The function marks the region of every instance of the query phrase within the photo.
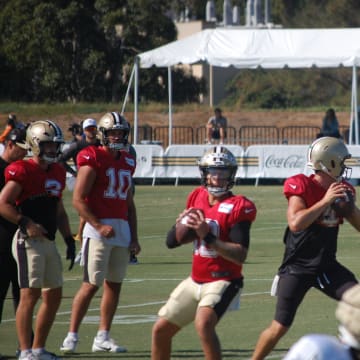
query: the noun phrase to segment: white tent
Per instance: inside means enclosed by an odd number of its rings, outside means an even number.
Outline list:
[[[171,67],[180,64],[193,64],[201,62],[206,62],[212,66],[254,69],[260,67],[268,69],[289,68],[333,68],[341,66],[353,68],[353,80],[351,106],[351,116],[355,121],[350,120],[350,134],[354,133],[351,126],[355,125],[355,144],[359,143],[357,111],[357,78],[356,69],[360,62],[360,28],[332,29],[254,29],[229,27],[204,30],[181,40],[175,41],[150,51],[139,54],[136,59],[132,75],[135,79],[134,94],[135,109],[134,120],[134,139],[137,143],[138,109],[138,68],[167,67],[169,76],[169,144],[172,144],[171,137],[172,119],[171,108],[172,104],[171,93]]]

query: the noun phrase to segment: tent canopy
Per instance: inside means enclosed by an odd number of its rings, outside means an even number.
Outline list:
[[[139,55],[139,64],[141,68],[148,68],[152,66],[161,67],[167,67],[179,64],[194,64],[203,60],[213,66],[226,67],[231,65],[238,68],[282,68],[286,66],[290,68],[309,68],[313,66],[322,67],[337,67],[341,66],[350,67],[360,65],[360,28],[332,29],[252,29],[230,28],[217,28],[204,30],[181,40],[175,41]]]
[[[169,71],[169,127],[171,127],[171,67],[180,64],[193,64],[206,61],[211,66],[226,67],[233,66],[240,69],[254,69],[258,67],[270,69],[280,69],[285,67],[294,68],[309,68],[313,67],[326,68],[333,68],[341,66],[353,68],[353,80],[351,106],[351,113],[354,114],[355,124],[356,144],[358,144],[357,103],[357,83],[356,68],[360,63],[360,28],[326,29],[253,29],[228,27],[204,30],[188,37],[140,54],[137,57],[134,68],[168,67]],[[137,127],[137,75],[135,79],[135,127]],[[350,121],[351,129],[353,121]],[[168,142],[171,144],[171,137]],[[138,69],[134,72],[138,74]]]

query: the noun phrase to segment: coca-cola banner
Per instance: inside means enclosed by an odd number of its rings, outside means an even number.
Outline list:
[[[308,145],[257,145],[251,146],[245,149],[237,145],[225,145],[236,157],[238,165],[237,178],[261,179],[262,178],[275,178],[284,179],[296,174],[303,173],[309,175],[313,171],[307,167],[307,157]],[[176,179],[185,178],[192,178],[196,179],[200,177],[198,166],[198,161],[201,157],[212,145],[173,145],[168,147],[165,151],[161,145],[153,144],[143,144],[139,145],[134,145],[137,155],[137,165],[134,178],[151,178],[155,185],[156,179],[165,178],[172,178]],[[360,145],[347,146],[352,156],[345,164],[352,169],[351,179],[360,179]],[[68,174],[67,184],[69,189],[72,190],[75,179]]]
[[[308,145],[254,145],[247,148],[245,152],[246,168],[246,178],[285,178],[300,173],[307,173],[307,167],[306,165],[307,161],[307,155]]]
[[[271,178],[276,178],[283,179],[296,174],[301,173],[309,174],[313,171],[307,167],[307,157],[308,145],[257,145],[251,146],[245,149],[237,145],[225,145],[236,157],[238,164],[237,178],[248,178],[252,179]],[[134,178],[151,178],[155,181],[158,178],[200,178],[197,162],[206,151],[213,145],[174,145],[170,146],[164,151],[161,145],[135,145],[137,156],[137,166]],[[349,151],[352,155],[352,158],[346,161],[347,166],[352,167],[352,178],[356,179],[360,178],[360,146],[348,146]]]

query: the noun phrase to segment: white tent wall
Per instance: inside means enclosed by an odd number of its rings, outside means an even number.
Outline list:
[[[351,67],[353,71],[353,78],[350,127],[355,133],[355,143],[359,144],[357,109],[357,67],[360,62],[360,28],[332,29],[254,29],[229,27],[204,30],[188,37],[140,54],[136,58],[134,67],[145,68],[155,67],[168,67],[169,103],[169,144],[171,145],[171,132],[172,127],[171,116],[172,100],[171,67],[180,64],[193,64],[206,61],[210,66],[225,67],[233,66],[240,69],[254,69],[261,67],[266,69],[297,68],[322,68]],[[135,109],[138,110],[138,94],[137,89],[134,95]],[[136,112],[134,118],[135,132],[138,125]],[[138,80],[135,75],[135,88],[138,88]],[[136,135],[133,142],[137,143]],[[350,141],[353,141],[353,136],[350,136]]]

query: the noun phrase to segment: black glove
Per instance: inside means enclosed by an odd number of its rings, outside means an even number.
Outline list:
[[[70,270],[73,268],[76,254],[75,240],[74,240],[73,236],[69,236],[64,239],[67,246],[66,255],[66,260],[70,260],[70,264],[68,270]]]

